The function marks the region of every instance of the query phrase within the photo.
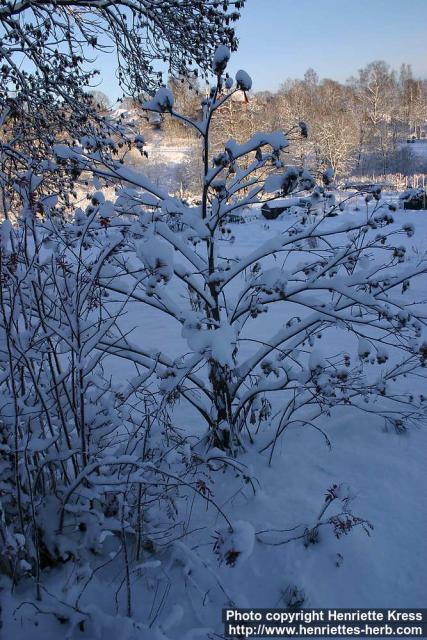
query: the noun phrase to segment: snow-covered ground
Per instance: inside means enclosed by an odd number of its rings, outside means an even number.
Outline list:
[[[250,482],[230,471],[212,474],[212,481],[207,479],[212,496],[234,523],[241,521],[247,540],[242,542],[241,557],[235,565],[220,564],[213,550],[214,539],[224,528],[217,511],[198,498],[188,497],[188,533],[168,550],[159,550],[155,558],[147,550],[142,565],[132,573],[134,620],[153,625],[140,631],[124,615],[124,590],[115,596],[123,574],[114,572],[114,566],[98,572],[86,590],[80,606],[89,611],[101,610],[106,625],[92,636],[106,639],[195,640],[222,637],[221,608],[232,603],[239,607],[284,607],[290,604],[289,592],[293,590],[307,607],[424,607],[426,602],[427,531],[427,430],[424,424],[414,424],[404,434],[385,429],[382,421],[347,407],[336,409],[321,425],[333,445],[329,450],[320,432],[306,428],[290,428],[281,436],[270,466],[267,453],[258,452],[268,434],[262,433],[239,459]],[[154,310],[140,309],[135,303],[123,326],[124,331],[133,327],[132,339],[145,348],[162,351],[172,357],[187,349],[179,327]],[[325,503],[325,494],[334,485],[340,486],[341,496],[352,495],[352,512],[374,525],[368,536],[361,526],[338,538],[329,526],[321,527],[318,540],[306,547],[303,538],[285,542],[314,525]],[[32,640],[56,640],[64,634],[60,623],[45,615],[33,616],[34,606],[26,604],[4,620],[4,638],[16,638],[16,630]],[[224,254],[238,258],[254,249],[283,226],[283,219],[267,222],[259,216],[245,224],[231,225],[237,241],[224,247]],[[399,212],[395,214],[396,225],[411,221],[417,230],[415,236],[403,242],[422,248],[427,238],[427,212]],[[184,432],[197,434],[200,427],[197,417],[183,404],[174,409],[177,423]],[[256,321],[258,339],[265,339],[283,319],[279,307]],[[71,597],[55,569],[47,583],[47,589],[55,600],[65,601]],[[322,341],[322,351],[346,349],[345,338],[337,332]],[[11,612],[20,598],[25,598],[25,587],[20,587],[13,597],[3,591],[4,609]],[[133,374],[127,366],[111,360],[114,379],[120,381]],[[415,285],[419,294],[427,293],[425,281],[417,281]],[[71,632],[67,625],[67,639],[80,637],[78,628]],[[342,216],[364,215],[349,209]],[[71,575],[74,569],[69,562],[64,571]],[[336,500],[330,507],[330,515],[336,511]]]
[[[138,169],[143,171],[152,181],[155,185],[161,185],[166,188],[171,193],[177,193],[182,189],[186,190],[190,175],[198,170],[196,159],[199,154],[199,144],[197,140],[192,143],[187,140],[177,140],[175,144],[167,144],[166,136],[160,131],[152,131],[146,144],[144,150],[148,157],[142,158],[138,157],[134,159],[135,165]]]
[[[427,139],[421,139],[423,140],[418,140],[412,143],[410,143],[409,147],[412,152],[418,157],[423,160],[427,162]]]

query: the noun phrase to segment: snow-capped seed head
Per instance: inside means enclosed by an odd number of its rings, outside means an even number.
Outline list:
[[[359,340],[358,349],[358,354],[360,359],[365,360],[368,358],[371,352],[371,344],[365,337],[361,337]]]
[[[227,566],[234,567],[237,563],[241,563],[249,557],[250,557],[253,551],[255,538],[255,534],[253,526],[249,522],[243,521],[234,522],[232,531],[229,527],[223,528],[218,531],[213,550],[221,563],[224,562]]]
[[[414,225],[411,223],[405,223],[402,228],[408,237],[412,237],[414,235],[415,231]]]
[[[229,163],[230,162],[229,157],[226,153],[221,153],[219,154],[213,158],[213,162],[214,166],[221,166],[226,167]]]
[[[314,188],[316,183],[314,178],[307,169],[302,169],[299,173],[299,184],[300,188],[305,190],[309,190]]]
[[[251,89],[252,85],[252,80],[248,73],[247,72],[243,70],[239,70],[236,74],[235,79],[236,79],[237,87],[241,90],[245,91],[249,91]]]
[[[145,142],[145,140],[143,136],[139,134],[140,135],[135,136],[135,144],[138,149],[140,149],[144,146]]]
[[[308,126],[304,121],[300,121],[298,124],[298,125],[300,129],[300,133],[302,137],[307,138],[308,136]]]
[[[271,175],[266,178],[264,185],[264,191],[267,193],[272,193],[279,190],[284,195],[291,193],[297,185],[299,176],[298,170],[295,167],[291,166],[281,175]]]
[[[420,357],[422,362],[425,362],[427,359],[427,342],[424,341],[421,345],[420,344],[419,351]]]
[[[376,348],[377,353],[376,355],[377,363],[379,364],[383,364],[387,361],[389,356],[388,355],[387,351],[381,346],[377,347]]]
[[[174,97],[172,92],[168,88],[164,87],[160,87],[155,96],[154,100],[158,105],[160,110],[163,111],[169,110],[169,111],[173,108],[174,102]]]
[[[174,103],[174,97],[172,92],[166,87],[160,87],[153,98],[143,104],[143,107],[152,111],[160,112],[171,111],[173,107]]]
[[[217,76],[221,75],[224,71],[230,58],[230,49],[225,45],[219,45],[216,50],[214,54],[213,63],[213,71]]]
[[[325,185],[329,185],[333,182],[334,176],[334,170],[330,167],[323,172],[322,177],[323,182]]]
[[[91,197],[91,201],[94,206],[97,206],[98,204],[102,204],[105,200],[104,194],[102,192],[98,191],[99,192],[95,192]]]
[[[380,200],[382,195],[380,186],[377,186],[373,189],[372,194],[374,199],[378,201],[379,200]]]

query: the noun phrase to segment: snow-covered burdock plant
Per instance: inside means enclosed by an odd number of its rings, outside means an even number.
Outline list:
[[[216,578],[202,558],[182,540],[192,533],[193,497],[218,514],[214,551],[224,565],[234,566],[251,554],[256,536],[265,542],[263,533],[244,521],[232,522],[209,488],[213,472],[231,470],[249,483],[250,475],[236,457],[254,444],[272,457],[277,442],[289,426],[310,426],[327,436],[323,418],[338,406],[347,405],[382,418],[398,431],[423,414],[423,399],[400,378],[419,375],[427,361],[427,342],[423,341],[424,317],[417,317],[416,281],[427,273],[427,260],[404,239],[415,233],[410,223],[399,228],[377,188],[366,194],[366,211],[339,216],[343,204],[335,202],[331,171],[315,177],[306,169],[286,165],[286,150],[294,135],[307,135],[307,126],[300,122],[288,132],[257,133],[244,143],[229,139],[222,152],[211,157],[211,126],[217,112],[237,92],[252,89],[249,74],[239,70],[235,82],[225,74],[230,53],[222,44],[215,53],[212,68],[217,80],[202,104],[202,119],[196,122],[175,111],[173,94],[164,86],[147,101],[146,108],[178,119],[199,133],[203,159],[203,185],[199,206],[188,206],[107,151],[116,144],[114,138],[80,136],[76,143],[52,142],[52,156],[40,163],[25,162],[18,179],[9,181],[4,207],[9,218],[10,202],[21,202],[16,225],[5,219],[0,233],[0,390],[1,570],[14,585],[25,577],[34,581],[39,602],[30,604],[38,614],[54,612],[59,622],[68,624],[68,638],[78,629],[92,638],[117,621],[98,610],[86,596],[102,575],[119,576],[104,600],[130,617],[135,609],[134,584],[141,573],[156,595],[160,580],[149,580],[159,561],[143,558],[175,547],[167,562],[179,564],[188,583],[193,581],[204,603]],[[232,218],[246,216],[275,197],[304,196],[305,207],[294,207],[277,225],[277,233],[253,243],[253,249],[240,255],[234,251]],[[55,171],[90,180],[95,189],[86,207],[77,208],[69,221],[52,193],[39,202],[38,185]],[[183,349],[178,357],[161,351],[145,331],[131,331],[147,312],[164,316],[179,327]],[[334,486],[329,498],[343,502],[342,511],[303,529],[294,536],[314,545],[321,525],[333,526],[337,536],[366,521],[349,517],[347,495],[341,496]],[[59,598],[46,587],[48,569],[67,566]],[[118,198],[105,200],[103,186],[114,185]],[[132,627],[147,638],[160,637],[141,625]],[[179,411],[185,406],[189,425],[183,428]],[[143,151],[144,141],[140,134],[133,142]],[[167,599],[167,585],[158,608]],[[162,564],[162,578],[170,579]]]
[[[287,132],[257,133],[244,143],[229,139],[222,153],[210,157],[210,130],[217,111],[237,92],[251,89],[251,77],[240,69],[234,82],[225,72],[230,55],[226,46],[218,47],[212,63],[216,81],[202,104],[203,118],[196,122],[175,111],[172,92],[162,87],[145,105],[146,109],[167,114],[193,128],[200,136],[204,171],[200,206],[188,206],[116,162],[100,170],[99,158],[76,147],[72,152],[80,166],[122,185],[111,222],[114,233],[122,233],[124,252],[113,264],[125,277],[101,279],[104,287],[169,316],[181,326],[181,334],[186,343],[181,357],[174,358],[152,349],[143,336],[127,337],[110,331],[101,342],[107,352],[142,365],[157,374],[162,394],[175,402],[180,398],[190,403],[201,419],[200,444],[236,455],[259,435],[263,450],[273,451],[279,436],[290,426],[310,426],[323,432],[321,417],[339,405],[351,405],[369,414],[376,414],[399,430],[423,412],[423,399],[402,393],[398,378],[419,373],[425,362],[426,347],[421,338],[424,319],[417,317],[416,297],[411,297],[411,281],[427,272],[426,257],[402,245],[402,239],[415,233],[410,224],[398,229],[393,219],[393,207],[382,201],[380,188],[367,189],[365,211],[359,215],[337,216],[344,205],[335,201],[332,170],[314,177],[306,168],[286,165],[286,150],[293,135],[307,135],[307,126],[301,122]],[[230,219],[248,212],[273,198],[306,194],[306,208],[296,207],[281,222],[276,234],[245,255],[225,255],[234,238]],[[271,335],[265,333],[267,311],[280,322]],[[347,348],[335,347],[338,335],[344,335]]]

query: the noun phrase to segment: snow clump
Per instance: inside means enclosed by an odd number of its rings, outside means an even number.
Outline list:
[[[217,76],[221,75],[224,71],[230,58],[230,49],[225,45],[221,45],[216,48],[213,60],[213,71]]]
[[[217,531],[217,535],[214,546],[214,551],[218,557],[220,563],[224,562],[227,566],[234,567],[238,561],[240,563],[250,557],[254,548],[255,536],[255,532],[253,527],[248,521],[238,521],[233,524],[233,529],[226,527]]]
[[[240,89],[244,91],[248,91],[251,89],[252,85],[252,80],[248,73],[247,72],[243,70],[239,70],[236,74],[235,79],[236,79],[237,87]]]
[[[174,97],[172,92],[166,87],[160,87],[153,98],[150,100],[145,102],[143,106],[146,109],[157,112],[162,113],[167,111],[171,111],[174,105]]]

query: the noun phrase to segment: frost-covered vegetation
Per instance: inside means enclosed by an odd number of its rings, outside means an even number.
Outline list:
[[[230,138],[220,150],[214,141],[216,117],[234,98],[251,90],[252,80],[244,69],[231,78],[226,70],[235,42],[228,9],[215,2],[183,3],[171,1],[164,8],[182,11],[182,32],[178,44],[138,2],[124,3],[135,17],[131,28],[113,3],[71,3],[77,14],[52,2],[55,18],[46,18],[45,3],[34,3],[29,16],[26,6],[8,2],[0,11],[4,29],[6,89],[0,97],[3,123],[1,188],[4,217],[0,229],[0,482],[1,590],[6,634],[35,638],[109,638],[166,640],[220,637],[222,606],[352,606],[395,605],[395,593],[409,606],[422,603],[422,587],[414,579],[425,521],[417,506],[416,487],[425,466],[421,457],[426,397],[423,393],[427,349],[423,284],[427,270],[423,216],[396,210],[377,186],[361,186],[338,197],[331,166],[316,172],[288,162],[290,147],[310,134],[308,125],[300,119],[286,130],[256,132],[244,141]],[[147,44],[138,29],[173,48],[177,74],[190,56],[209,74],[211,88],[195,120],[177,111],[173,91],[163,85],[154,91],[148,62],[142,75],[126,77],[149,93],[143,108],[190,128],[199,141],[201,174],[198,204],[188,204],[126,162],[126,151],[134,148],[145,162],[145,138],[101,114],[82,90],[85,82],[72,45],[102,29],[103,21],[119,30],[112,33],[126,70],[141,71]],[[65,97],[46,75],[52,36],[61,42],[65,32],[70,45],[59,77],[74,89]],[[378,592],[381,577],[378,550],[395,561],[387,565],[388,578],[405,567],[400,590]],[[283,216],[267,224],[260,216],[260,206],[279,197],[296,202]],[[36,68],[20,74],[13,57],[20,44]],[[415,523],[406,550],[396,554],[407,519]],[[74,192],[87,188],[87,200],[78,207]],[[63,110],[50,121],[53,95]],[[40,119],[29,101],[34,92],[39,98]],[[393,469],[395,487],[379,478]],[[205,46],[199,60],[194,32]],[[211,25],[209,40],[201,25]],[[22,13],[31,24],[22,29]]]

